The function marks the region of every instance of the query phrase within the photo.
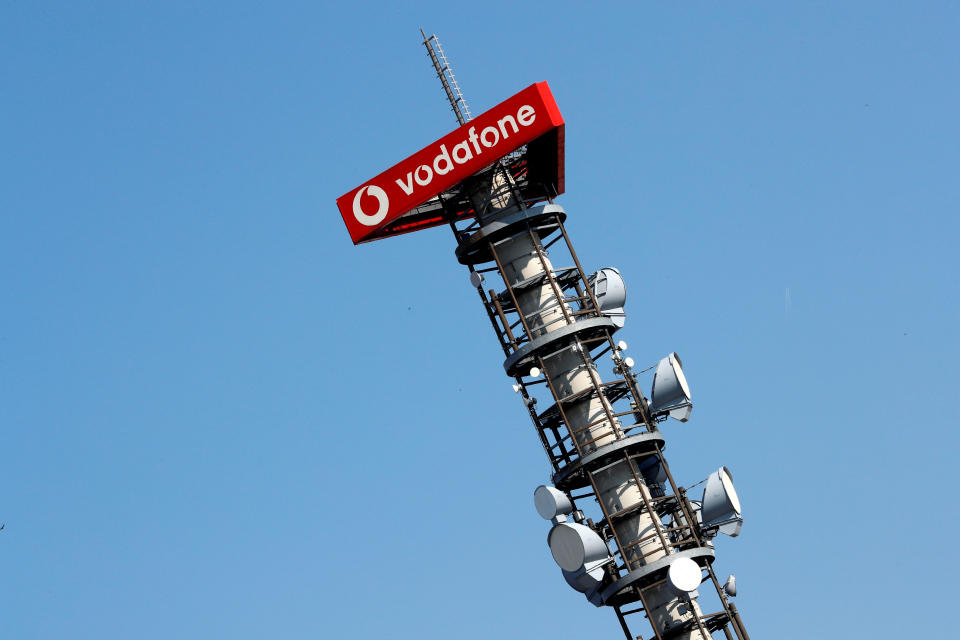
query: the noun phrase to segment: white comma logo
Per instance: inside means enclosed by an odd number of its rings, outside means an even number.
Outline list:
[[[358,190],[353,200],[353,213],[358,222],[366,226],[373,226],[379,223],[386,217],[389,207],[389,200],[385,191],[381,188],[375,185],[368,185]],[[366,214],[362,208],[361,201],[364,195],[370,195],[375,197],[378,202],[378,210],[373,214]]]

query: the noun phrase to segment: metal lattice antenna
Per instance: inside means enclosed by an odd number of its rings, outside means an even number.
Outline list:
[[[435,34],[428,37],[421,27],[421,34],[424,38],[423,43],[427,50],[438,77],[441,81],[448,100],[458,121],[461,125],[472,119],[472,115],[465,101],[464,97],[438,39]]]

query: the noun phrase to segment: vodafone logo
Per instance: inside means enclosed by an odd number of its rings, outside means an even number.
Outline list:
[[[368,185],[359,189],[354,197],[352,209],[353,214],[357,221],[366,226],[374,226],[381,222],[387,215],[389,208],[389,200],[385,191],[381,188],[375,185]],[[375,197],[378,203],[378,207],[375,213],[371,214],[367,214],[363,210],[362,200],[364,195],[369,195]]]
[[[485,169],[498,160],[549,133],[556,134],[534,148],[528,161],[542,185],[552,184],[561,192],[563,187],[563,121],[546,83],[536,83],[469,121],[391,167],[337,198],[337,206],[355,244],[444,224],[450,211],[439,214],[435,205],[421,206]]]
[[[395,184],[399,187],[405,196],[411,196],[418,187],[426,187],[433,181],[435,176],[443,176],[454,171],[457,165],[467,164],[482,155],[486,149],[493,149],[512,135],[521,134],[521,130],[534,124],[537,116],[536,110],[532,105],[524,104],[516,111],[516,117],[511,113],[492,121],[491,125],[483,128],[478,132],[476,126],[462,127],[459,131],[465,135],[448,149],[445,143],[439,146],[439,152],[432,161],[420,165],[395,180]],[[500,156],[494,153],[495,158]]]

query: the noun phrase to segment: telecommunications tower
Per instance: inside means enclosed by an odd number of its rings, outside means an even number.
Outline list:
[[[671,353],[655,364],[649,400],[640,389],[639,373],[623,342],[613,337],[625,324],[625,286],[619,270],[609,267],[586,273],[564,226],[568,213],[553,200],[564,191],[564,122],[546,82],[537,83],[473,118],[438,39],[422,32],[424,45],[460,127],[336,200],[354,244],[448,224],[456,240],[455,258],[466,268],[505,357],[503,367],[524,404],[553,470],[548,483],[534,490],[535,511],[551,523],[547,544],[564,580],[594,605],[613,609],[627,639],[643,638],[634,621],[646,617],[657,640],[706,640],[721,632],[726,639],[750,640],[732,597],[737,593],[733,575],[721,583],[713,570],[717,534],[739,535],[742,513],[729,470],[722,466],[696,485],[704,485],[697,491],[677,485],[663,453],[667,440],[658,425],[669,418],[687,422],[693,405],[679,355]],[[603,380],[601,369],[612,364],[613,379]]]

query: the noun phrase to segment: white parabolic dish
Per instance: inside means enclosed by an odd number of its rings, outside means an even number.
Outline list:
[[[703,524],[709,526],[715,523],[727,520],[741,515],[741,507],[739,499],[733,484],[732,476],[726,467],[722,467],[707,477],[702,498],[702,507],[701,511]]]
[[[562,492],[553,487],[542,485],[535,490],[534,495],[535,507],[539,515],[545,519],[549,520],[559,515],[565,515],[570,513],[573,507],[568,497]]]
[[[689,558],[677,558],[671,564],[668,570],[668,579],[672,587],[677,591],[688,593],[697,590],[701,582],[702,574],[699,565],[694,561]]]
[[[608,556],[608,551],[605,543],[595,532],[585,525],[569,523],[562,523],[553,527],[548,536],[548,544],[555,560],[560,567],[567,571],[576,571],[586,564],[600,560]]]

